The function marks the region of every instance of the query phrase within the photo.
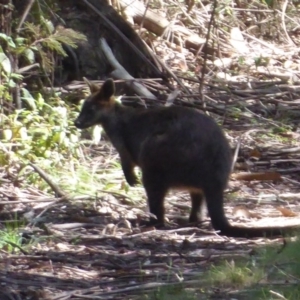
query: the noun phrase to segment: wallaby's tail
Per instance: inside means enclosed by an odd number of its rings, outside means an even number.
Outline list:
[[[223,202],[223,191],[216,189],[212,191],[205,192],[206,201],[209,214],[211,218],[212,225],[215,230],[220,231],[220,235],[225,235],[231,237],[243,237],[247,238],[256,237],[272,237],[284,235],[291,234],[300,228],[296,226],[281,227],[260,227],[252,228],[233,226],[229,223],[224,211]]]
[[[294,227],[283,227],[282,229],[278,228],[270,227],[259,227],[253,228],[241,227],[237,227],[229,225],[229,227],[222,229],[220,229],[220,233],[221,235],[225,235],[231,237],[243,237],[247,238],[258,237],[273,237],[285,235],[289,233],[292,234],[292,232],[296,230],[295,229]]]

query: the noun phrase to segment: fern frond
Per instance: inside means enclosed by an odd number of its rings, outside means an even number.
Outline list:
[[[67,54],[64,50],[62,46],[61,42],[53,38],[53,35],[50,36],[42,41],[43,46],[48,49],[52,50],[59,54],[63,56],[67,56]]]
[[[35,24],[29,22],[25,22],[24,26],[25,30],[32,34],[35,37],[40,37],[41,35],[41,29],[39,25],[35,25]]]
[[[53,69],[53,62],[51,58],[47,55],[47,53],[40,49],[39,48],[39,52],[38,50],[40,57],[41,61],[41,65],[42,65],[45,71],[49,71]]]
[[[77,48],[77,43],[81,41],[86,41],[87,39],[85,35],[81,33],[69,28],[65,28],[61,26],[58,26],[55,33],[51,36],[54,39],[69,46],[73,48]]]

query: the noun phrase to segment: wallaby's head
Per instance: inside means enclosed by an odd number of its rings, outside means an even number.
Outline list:
[[[75,126],[80,129],[87,128],[97,124],[101,124],[103,117],[105,116],[112,110],[115,103],[114,96],[115,91],[115,87],[114,83],[112,79],[107,79],[100,88],[96,85],[90,82],[84,78],[90,89],[91,94],[85,101],[83,105],[80,113],[78,117],[75,121]]]

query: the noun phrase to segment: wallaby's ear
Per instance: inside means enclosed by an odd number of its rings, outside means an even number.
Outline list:
[[[85,77],[83,77],[84,82],[87,84],[90,89],[91,94],[93,94],[99,91],[100,89],[97,85],[91,82]]]
[[[108,100],[113,96],[114,96],[115,92],[115,88],[114,81],[110,78],[106,80],[101,87],[100,92],[102,100],[103,99]]]

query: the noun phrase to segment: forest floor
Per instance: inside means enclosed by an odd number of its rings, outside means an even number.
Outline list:
[[[147,217],[147,205],[142,187],[130,188],[127,192],[121,187],[125,184],[121,170],[115,167],[106,167],[107,175],[111,177],[121,192],[99,191],[97,196],[89,197],[84,195],[66,199],[51,201],[48,196],[32,189],[23,190],[18,188],[14,182],[3,182],[0,188],[1,193],[7,201],[24,199],[9,207],[16,214],[35,214],[34,223],[28,222],[22,234],[23,243],[10,254],[6,254],[1,263],[0,272],[3,285],[1,291],[1,299],[21,299],[14,295],[25,295],[31,299],[171,299],[252,299],[254,291],[260,293],[273,284],[278,288],[297,284],[298,279],[292,276],[283,278],[274,271],[277,259],[295,239],[281,237],[269,239],[263,238],[246,239],[220,236],[210,228],[209,219],[199,227],[187,227],[187,220],[190,204],[188,197],[183,193],[171,193],[165,203],[169,222],[166,230],[138,227],[137,220]],[[246,181],[231,180],[226,195],[225,211],[231,223],[247,226],[282,226],[300,223],[299,186],[299,153],[285,153],[284,149],[289,150],[299,148],[298,136],[296,132],[292,146],[277,139],[270,146],[268,134],[252,137],[262,148],[272,150],[272,157],[267,150],[262,150],[259,171],[264,172],[272,167],[273,172],[281,171],[280,179],[276,181]],[[82,161],[90,171],[102,167],[104,159],[113,165],[118,156],[108,143],[104,141],[97,149],[92,149],[93,162]],[[241,208],[242,216],[238,215],[237,207]],[[5,221],[5,215],[3,211],[0,218]],[[245,288],[251,286],[250,292]],[[225,278],[219,278],[221,273]],[[219,270],[218,265],[224,266]]]

